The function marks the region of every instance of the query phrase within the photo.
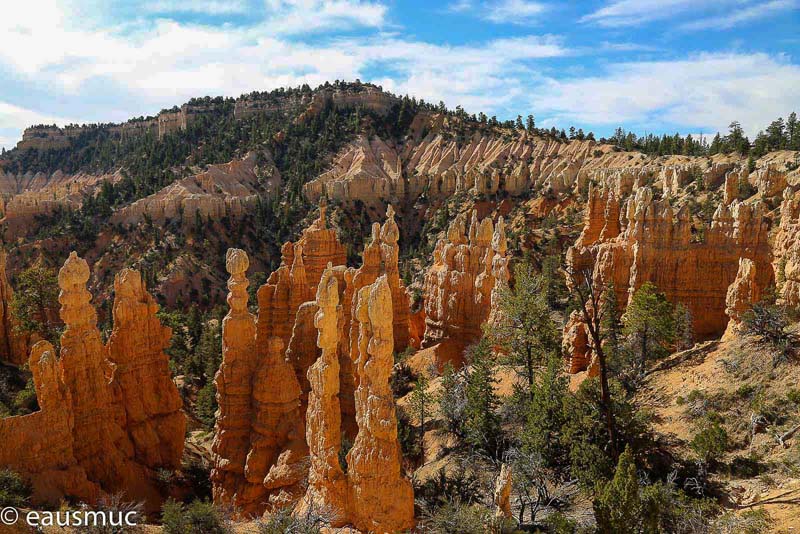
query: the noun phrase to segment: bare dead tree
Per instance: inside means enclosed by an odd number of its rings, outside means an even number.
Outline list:
[[[601,299],[605,288],[605,283],[600,288],[595,285],[591,269],[585,269],[576,273],[571,267],[567,267],[566,272],[569,278],[574,297],[589,332],[591,348],[595,353],[600,371],[601,401],[612,454],[614,458],[618,457],[618,443],[616,427],[608,379],[608,366],[603,348],[602,315]]]

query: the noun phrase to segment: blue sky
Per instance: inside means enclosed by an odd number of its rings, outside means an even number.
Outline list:
[[[540,126],[579,127],[606,136],[618,125],[638,132],[707,133],[725,129],[730,121],[739,120],[750,135],[800,106],[800,0],[593,0],[589,1],[457,0],[438,2],[386,0],[131,0],[120,2],[97,0],[39,0],[7,2],[0,17],[0,146],[13,147],[25,126],[35,123],[111,122],[154,113],[195,96],[214,95],[237,96],[248,91],[340,79],[372,81],[391,91],[505,118],[534,113]]]

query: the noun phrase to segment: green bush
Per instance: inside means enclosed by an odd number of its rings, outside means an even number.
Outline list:
[[[231,530],[221,512],[209,502],[203,501],[195,501],[188,506],[170,499],[162,506],[162,522],[164,534],[229,534]]]
[[[8,469],[0,469],[0,507],[4,507],[8,506],[17,507],[23,506],[27,501],[30,496],[30,489],[20,475],[15,472]]]
[[[692,440],[690,446],[698,456],[703,463],[709,463],[722,454],[728,449],[728,435],[725,429],[717,422],[706,422]]]

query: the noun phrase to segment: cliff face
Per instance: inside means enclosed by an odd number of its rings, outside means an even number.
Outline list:
[[[74,139],[91,132],[101,132],[121,138],[151,134],[160,139],[169,134],[185,130],[202,115],[225,113],[224,102],[216,99],[210,101],[194,100],[169,110],[162,110],[157,116],[130,120],[120,124],[94,124],[79,126],[72,125],[64,127],[42,125],[26,128],[21,139],[15,147],[20,150],[52,150],[68,148]],[[320,112],[327,105],[345,108],[361,107],[383,115],[400,99],[372,85],[357,83],[344,87],[322,87],[312,93],[293,93],[288,96],[255,93],[241,96],[235,100],[232,110],[234,120],[242,120],[259,113],[295,113],[307,117]]]
[[[700,339],[719,336],[724,332],[727,323],[726,302],[729,287],[737,277],[740,258],[750,260],[754,266],[753,292],[759,293],[772,282],[771,252],[768,239],[769,225],[763,204],[733,201],[729,206],[722,202],[714,213],[711,225],[701,230],[699,239],[692,236],[692,223],[688,209],[685,205],[675,212],[667,199],[655,201],[651,187],[640,187],[622,206],[613,192],[592,188],[583,233],[567,255],[568,267],[580,276],[592,276],[597,287],[614,282],[618,301],[624,305],[635,290],[649,280],[674,303],[684,303],[691,312],[695,337]],[[572,350],[573,370],[582,370],[576,362],[587,361]],[[580,339],[568,339],[564,341],[573,348],[582,345]],[[570,325],[569,330],[578,334],[576,325]]]
[[[783,200],[780,211],[780,222],[774,240],[774,255],[775,259],[773,266],[775,270],[780,300],[787,305],[794,306],[800,305],[800,191],[793,192],[788,188],[784,193]]]
[[[496,285],[507,283],[508,277],[504,225],[501,218],[496,227],[489,218],[478,223],[477,212],[473,211],[468,231],[466,219],[463,215],[458,216],[449,227],[446,238],[438,241],[434,251],[434,263],[425,274],[423,294],[425,305],[426,328],[422,344],[423,349],[439,344],[438,351],[443,361],[438,361],[440,365],[451,359],[459,360],[464,348],[481,338],[482,327],[489,319],[492,312],[492,296],[497,299]]]
[[[155,481],[155,468],[178,466],[183,449],[185,422],[177,389],[170,379],[166,356],[162,350],[169,332],[163,329],[155,316],[156,307],[142,285],[138,273],[126,270],[118,278],[118,291],[114,309],[115,327],[108,345],[103,345],[96,324],[97,317],[86,288],[89,272],[88,264],[73,252],[59,272],[61,315],[66,327],[61,339],[61,350],[58,358],[49,342],[39,342],[32,348],[30,362],[41,410],[26,416],[6,418],[0,421],[0,433],[4,442],[21,444],[22,449],[0,453],[2,463],[12,466],[32,482],[35,502],[57,503],[59,498],[70,495],[93,503],[102,493],[124,492],[131,499],[146,501],[147,509],[158,509],[162,500]]]
[[[19,174],[6,173],[0,170],[0,208],[4,217],[0,220],[6,227],[6,238],[11,239],[29,230],[37,215],[49,214],[58,208],[80,208],[85,194],[92,194],[104,181],[117,182],[123,177],[120,172],[101,174],[78,173],[74,174],[66,174],[59,170],[49,174],[40,172]]]

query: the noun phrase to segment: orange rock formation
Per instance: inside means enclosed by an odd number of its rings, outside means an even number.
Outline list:
[[[412,485],[401,475],[401,454],[397,436],[397,422],[393,397],[389,382],[393,364],[393,331],[392,294],[387,275],[382,275],[375,283],[359,290],[356,317],[359,323],[359,351],[355,363],[359,384],[355,394],[358,434],[347,456],[347,476],[350,487],[351,523],[363,532],[395,532],[408,530],[414,526],[414,501]]]
[[[775,260],[773,264],[776,276],[780,301],[791,306],[800,306],[800,191],[794,192],[787,188],[784,193],[781,209],[780,223],[774,239],[774,252]]]
[[[308,371],[308,378],[311,386],[306,419],[306,437],[310,454],[307,491],[299,506],[301,511],[310,508],[325,510],[331,514],[331,526],[336,527],[347,524],[348,513],[347,504],[347,481],[339,463],[338,455],[341,448],[341,414],[339,400],[339,360],[337,355],[339,340],[339,294],[338,283],[331,266],[324,273],[318,287],[316,301],[319,308],[314,317],[314,324],[318,331],[317,345],[321,350],[321,355]]]
[[[118,385],[122,405],[126,415],[124,426],[134,447],[134,457],[137,462],[147,466],[174,469],[179,468],[183,449],[186,425],[185,416],[181,413],[182,399],[170,377],[169,360],[164,350],[169,344],[172,330],[162,325],[156,315],[159,307],[153,298],[146,290],[139,272],[131,269],[125,269],[116,275],[114,283],[115,297],[113,309],[113,329],[108,342],[108,359],[115,367],[113,384]]]
[[[423,295],[425,304],[426,328],[422,346],[427,348],[439,344],[437,356],[442,364],[449,360],[459,361],[464,348],[481,337],[483,324],[489,319],[492,312],[492,296],[497,301],[497,289],[508,281],[505,232],[502,220],[498,221],[497,233],[491,220],[487,218],[479,223],[474,210],[468,232],[465,215],[459,215],[449,227],[446,239],[439,240],[434,251],[434,262],[425,275]]]
[[[88,264],[73,252],[59,272],[61,315],[66,327],[61,339],[61,350],[58,358],[50,344],[43,341],[34,346],[29,360],[41,409],[33,414],[0,420],[0,435],[5,443],[20,445],[18,449],[4,447],[0,454],[0,464],[9,465],[31,481],[35,502],[57,503],[64,495],[94,503],[102,493],[123,493],[126,499],[145,501],[149,510],[160,508],[161,496],[155,481],[155,468],[176,468],[182,455],[185,423],[177,390],[171,381],[163,349],[169,333],[160,324],[155,315],[157,309],[136,271],[125,271],[117,277],[117,299],[114,306],[115,327],[108,345],[103,345],[96,325],[97,315],[90,303],[91,296],[85,287],[90,275]]]
[[[392,367],[396,336],[407,344],[410,337],[408,302],[398,269],[398,230],[391,207],[385,225],[373,224],[372,239],[365,247],[362,266],[357,269],[328,263],[316,279],[316,266],[329,257],[344,262],[344,250],[333,231],[324,224],[324,205],[319,219],[294,243],[286,243],[282,249],[282,264],[258,291],[259,311],[257,320],[247,310],[247,256],[242,250],[230,250],[227,259],[230,312],[223,322],[223,361],[216,378],[220,410],[213,447],[215,465],[212,474],[215,502],[234,505],[245,516],[257,516],[280,507],[296,506],[297,513],[312,509],[332,514],[336,525],[364,523],[371,514],[373,525],[413,524],[413,496],[387,505],[386,494],[377,493],[379,485],[395,488],[401,495],[410,496],[411,486],[401,479],[394,407],[388,380]],[[343,434],[363,445],[353,451],[353,461],[360,466],[353,475],[345,474],[338,462]],[[368,357],[367,346],[372,329],[369,309],[381,307],[379,336],[372,346],[381,353]],[[380,278],[380,298],[370,307],[366,300],[359,315],[359,294],[363,300]],[[385,402],[388,394],[389,404],[372,414],[373,402]],[[354,476],[358,490],[352,490],[347,477]],[[366,364],[371,357],[382,366]],[[375,511],[386,504],[388,512]]]
[[[756,286],[762,289],[772,281],[771,255],[768,240],[769,225],[762,203],[749,204],[733,201],[730,206],[720,203],[709,228],[704,228],[702,239],[693,238],[690,214],[685,204],[675,213],[668,200],[655,200],[650,187],[641,187],[627,200],[623,210],[614,192],[593,187],[590,191],[584,229],[576,244],[567,253],[568,266],[580,275],[587,274],[593,277],[597,288],[613,281],[619,301],[624,306],[634,291],[646,281],[651,282],[673,302],[686,304],[692,315],[694,335],[699,339],[719,336],[724,332],[728,319],[725,311],[728,288],[736,278],[740,258],[750,259],[755,264]],[[571,323],[565,344],[575,348],[584,346],[579,329]],[[589,357],[572,350],[572,371],[580,370]]]

